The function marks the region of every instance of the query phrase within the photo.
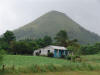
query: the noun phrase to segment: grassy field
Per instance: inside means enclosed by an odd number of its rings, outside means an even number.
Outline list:
[[[3,64],[7,65],[6,66],[6,68],[5,75],[6,75],[7,72],[7,75],[9,75],[10,72],[10,74],[11,75],[11,73],[16,73],[12,75],[16,75],[17,73],[21,73],[21,75],[28,75],[30,72],[30,75],[62,75],[60,74],[67,75],[65,74],[74,75],[90,75],[88,74],[95,75],[93,74],[97,75],[98,75],[98,73],[100,70],[100,55],[98,54],[99,55],[94,55],[82,56],[83,62],[79,63],[80,62],[71,62],[67,60],[54,58],[43,57],[35,56],[29,56],[13,55],[8,55],[4,56],[4,60]],[[92,72],[93,70],[93,73]]]
[[[4,60],[3,64],[6,64],[8,66],[16,65],[16,67],[20,67],[23,66],[21,67],[26,66],[30,66],[34,64],[41,65],[49,64],[60,65],[64,65],[72,63],[71,62],[67,60],[54,58],[43,57],[39,56],[41,57],[37,56],[28,56],[14,55],[6,55],[5,57],[4,55]],[[100,54],[96,54],[98,55],[90,55],[82,56],[82,58],[83,62],[84,62],[94,65],[100,65]]]
[[[75,72],[72,71],[68,72],[55,72],[43,73],[32,73],[28,74],[30,73],[26,74],[24,73],[18,74],[11,74],[14,75],[100,75],[100,74],[99,70],[98,72],[94,71],[79,71]],[[12,75],[10,74],[3,74],[6,75]]]
[[[96,54],[98,55],[90,55],[82,56],[82,58],[84,61],[85,62],[86,62],[93,65],[100,65],[100,54]]]
[[[98,55],[87,55],[82,57],[88,61],[96,62],[100,62],[100,54],[96,54]]]
[[[6,64],[8,66],[16,65],[18,67],[23,66],[21,67],[25,66],[29,66],[35,64],[40,65],[51,64],[60,65],[70,63],[69,61],[62,59],[50,58],[46,57],[32,56],[27,56],[13,55],[7,55],[4,57],[4,60],[3,64]]]

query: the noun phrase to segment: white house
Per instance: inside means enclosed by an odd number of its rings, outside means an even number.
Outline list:
[[[67,56],[69,54],[69,50],[68,52],[67,48],[59,46],[55,46],[51,45],[44,48],[41,48],[37,50],[34,51],[33,55],[36,56],[38,52],[40,55],[44,55],[47,56],[49,52],[50,53],[53,53],[54,55],[54,57],[61,57],[63,55]]]

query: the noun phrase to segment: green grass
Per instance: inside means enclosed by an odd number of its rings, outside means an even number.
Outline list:
[[[9,66],[14,65],[18,66],[16,67],[23,66],[21,67],[25,66],[29,66],[35,64],[40,65],[51,64],[60,65],[70,63],[69,61],[62,59],[50,58],[46,57],[32,56],[28,56],[14,55],[6,55],[4,58],[4,62],[3,63]]]
[[[74,71],[100,71],[100,66],[99,62],[97,65],[95,61],[94,63],[94,59],[96,61],[99,61],[99,58],[100,56],[98,55],[82,56],[83,57],[81,58],[85,60],[85,64],[84,62],[78,63],[80,62],[71,62],[67,60],[54,58],[43,57],[35,56],[29,56],[13,55],[6,55],[5,57],[4,55],[4,60],[3,64],[7,65],[6,66],[5,69],[5,73],[34,73],[49,72],[59,72]],[[14,66],[14,70],[13,68]]]
[[[88,61],[96,62],[99,61],[100,63],[100,54],[96,54],[98,55],[90,55],[82,56],[83,58],[84,59]]]
[[[82,56],[82,58],[84,61],[93,65],[100,65],[100,54],[95,54],[97,55],[90,55]]]
[[[92,71],[94,72],[88,71],[77,71],[75,72],[72,71],[68,72],[54,72],[42,73],[37,73],[33,74],[35,73],[31,73],[25,74],[27,73],[19,74],[12,74],[15,75],[100,75],[100,72],[98,71]],[[7,75],[12,75],[10,74],[4,74]]]

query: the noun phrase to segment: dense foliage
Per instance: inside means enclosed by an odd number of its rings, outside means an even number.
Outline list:
[[[0,48],[0,67],[3,63],[3,58],[6,53],[5,50],[4,50]]]
[[[57,44],[58,45],[66,47],[67,44],[66,40],[68,40],[68,36],[66,31],[64,30],[60,30],[62,31],[59,31],[56,35],[55,39]]]
[[[9,45],[12,41],[16,40],[16,38],[13,32],[9,31],[8,30],[5,34],[4,32],[4,38],[3,36],[4,41],[6,41]]]
[[[16,38],[13,32],[9,31],[5,32],[2,38],[0,38],[0,49],[2,49],[6,51],[7,53],[12,54],[28,54],[32,55],[34,50],[38,50],[36,49],[41,48],[48,46],[49,45],[56,45],[63,46],[67,48],[68,48],[68,50],[72,51],[74,55],[78,55],[82,54],[85,55],[92,54],[96,54],[100,52],[100,43],[97,43],[93,45],[87,45],[83,46],[79,44],[77,39],[69,40],[67,33],[65,30],[62,30],[58,32],[55,36],[54,40],[51,40],[53,39],[49,36],[44,36],[43,38],[35,39],[35,40],[27,38],[28,39],[16,41]]]
[[[89,45],[81,46],[80,51],[81,54],[86,55],[96,54],[100,53],[100,43],[97,43],[93,45]]]
[[[0,37],[0,48],[5,50],[6,51],[8,52],[6,53],[13,54],[31,54],[32,55],[34,50],[39,49],[37,48],[42,48],[52,44],[52,38],[49,36],[45,36],[45,37],[34,40],[32,39],[28,39],[17,41],[16,42],[16,38],[13,32],[9,31],[7,31],[7,33],[6,31],[1,39]]]

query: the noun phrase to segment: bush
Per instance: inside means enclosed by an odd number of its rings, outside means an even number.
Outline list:
[[[36,56],[40,56],[40,53],[38,52],[37,51]]]
[[[67,61],[68,60],[74,61],[72,62],[78,61],[75,59],[79,59],[77,58],[81,59],[80,56],[76,55],[77,56],[70,56],[72,55],[66,57]]]
[[[65,58],[65,55],[61,55],[61,58]]]
[[[2,63],[3,59],[3,55],[7,54],[6,53],[5,50],[0,50],[0,66]]]
[[[48,57],[54,57],[54,54],[52,53],[48,53]]]
[[[81,54],[85,55],[98,54],[100,51],[100,43],[97,43],[93,45],[89,45],[81,46],[80,51]]]
[[[66,56],[67,61],[68,60],[71,60],[71,56]]]

